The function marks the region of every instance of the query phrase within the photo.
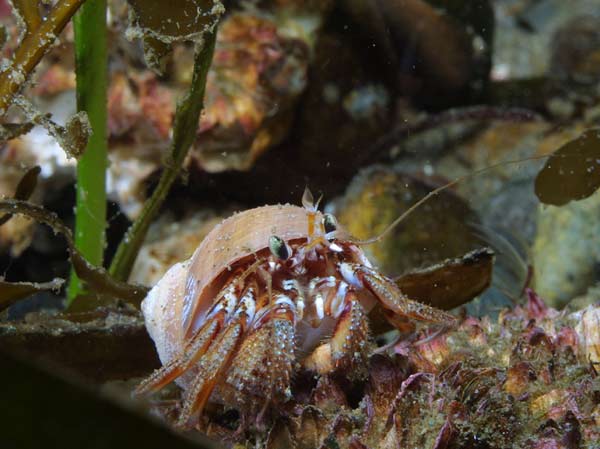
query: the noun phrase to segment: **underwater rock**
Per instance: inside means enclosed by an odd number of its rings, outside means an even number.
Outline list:
[[[536,291],[554,307],[562,307],[573,297],[581,294],[598,281],[597,267],[600,262],[600,250],[597,245],[589,243],[600,241],[600,225],[597,218],[600,213],[600,197],[597,193],[588,198],[559,207],[540,205],[537,212],[538,230],[532,250],[532,258],[534,269]]]
[[[494,21],[491,4],[486,0],[467,2],[454,2],[431,0],[390,0],[383,2],[371,2],[359,0],[344,0],[339,2],[342,9],[347,12],[361,30],[365,38],[365,45],[372,46],[386,64],[384,70],[388,71],[405,93],[414,97],[417,102],[438,103],[446,97],[451,97],[459,92],[479,91],[483,88],[489,72]]]
[[[61,62],[55,63],[49,66],[46,70],[42,69],[32,89],[32,93],[35,95],[48,96],[55,95],[70,90],[74,90],[76,86],[75,75],[73,68],[63,62],[61,57]]]
[[[111,140],[125,138],[137,146],[154,142],[168,142],[175,111],[175,96],[173,90],[162,84],[155,74],[147,71],[138,73],[128,73],[117,71],[112,74],[108,94],[108,132]]]
[[[537,77],[551,75],[551,61],[549,55],[553,55],[554,36],[557,31],[576,18],[585,16],[589,17],[600,14],[600,3],[596,0],[579,0],[575,2],[566,2],[559,0],[519,0],[515,1],[495,1],[494,5],[496,20],[496,29],[494,38],[492,78],[496,80],[504,80]]]
[[[485,243],[497,251],[497,268],[502,268],[501,276],[510,275],[505,279],[495,278],[513,298],[519,297],[528,278],[529,264],[535,272],[535,285],[538,292],[554,306],[563,305],[573,297],[584,293],[596,280],[594,264],[597,256],[592,245],[582,237],[598,239],[594,214],[596,200],[590,200],[581,205],[567,205],[565,209],[541,206],[535,193],[535,178],[547,160],[539,156],[553,154],[556,150],[579,136],[586,128],[586,122],[576,121],[559,128],[541,121],[529,123],[490,123],[486,128],[455,146],[440,159],[426,162],[404,158],[398,161],[397,165],[411,163],[415,170],[420,166],[429,166],[431,174],[450,179],[456,179],[493,165],[492,169],[463,180],[455,188],[481,218],[482,226],[475,227]],[[534,156],[538,159],[502,165],[502,161],[517,161]],[[550,186],[559,182],[550,176],[548,180]],[[572,190],[577,186],[565,186],[565,193]],[[476,313],[474,308],[469,313]]]
[[[200,173],[245,170],[252,169],[256,159],[287,136],[298,97],[306,87],[308,66],[317,33],[327,9],[322,3],[317,9],[307,4],[296,5],[294,1],[289,4],[273,6],[271,10],[242,9],[227,16],[220,24],[213,64],[209,73],[205,103],[196,140],[185,163],[193,183]],[[146,101],[136,99],[145,92],[138,87],[139,81],[132,83],[135,88],[134,100],[141,104],[134,107],[134,116],[132,121],[130,108],[114,103],[123,114],[123,120],[117,115],[112,119],[116,129],[129,131],[122,134],[111,150],[111,167],[126,162],[129,168],[119,173],[116,168],[110,176],[113,195],[125,209],[129,217],[135,217],[146,194],[144,180],[163,165],[162,156],[168,143],[168,132],[172,124],[174,100],[178,91],[188,83],[193,49],[179,46],[174,49],[173,63],[168,67],[172,79],[170,83],[160,82],[145,95]],[[154,129],[165,130],[157,135],[163,139],[145,140],[144,145],[132,144],[131,138],[138,142],[149,133],[143,125],[149,118],[156,117]],[[131,89],[131,80],[115,93],[115,99],[125,98]],[[238,173],[233,176],[236,182],[226,181],[218,189],[239,188]],[[151,107],[153,101],[159,103],[148,112],[143,109],[144,103]],[[137,75],[138,80],[151,77],[151,75]],[[256,177],[253,173],[251,182],[254,186]],[[136,160],[140,161],[140,167],[136,167]]]
[[[308,74],[310,82],[298,104],[295,119],[288,138],[258,161],[254,169],[242,180],[239,176],[231,182],[222,182],[225,189],[235,188],[234,198],[238,198],[246,185],[253,186],[257,178],[262,180],[264,186],[258,193],[263,202],[296,202],[306,185],[319,190],[328,199],[342,191],[352,177],[363,167],[362,156],[368,151],[373,141],[387,129],[393,118],[395,105],[392,91],[384,81],[374,54],[359,51],[361,41],[351,34],[325,28],[318,38]],[[353,66],[353,76],[347,77],[347,71],[349,66]],[[242,188],[236,187],[238,182],[242,182]]]
[[[552,54],[550,64],[550,74],[562,81],[572,82],[578,84],[597,84],[600,80],[600,16],[588,14],[573,18],[558,29],[553,38],[552,45]],[[600,14],[600,4],[596,11]]]
[[[594,284],[583,294],[578,296],[571,299],[570,300],[567,306],[569,310],[573,311],[577,310],[581,310],[587,307],[596,303],[600,297],[600,284]]]
[[[542,158],[504,165],[502,161],[513,161],[550,154],[579,135],[585,128],[585,124],[579,121],[557,129],[550,124],[541,121],[528,123],[492,123],[480,132],[456,146],[438,161],[431,164],[433,174],[455,179],[493,165],[492,169],[463,180],[455,187],[458,192],[480,216],[483,226],[478,229],[487,244],[498,249],[497,263],[515,275],[510,282],[504,282],[504,288],[518,296],[522,293],[514,287],[526,283],[529,260],[529,248],[533,246],[538,234],[539,203],[534,186],[536,175],[547,159]],[[536,285],[544,298],[547,291],[540,283]]]
[[[140,151],[136,155],[132,155],[129,146],[121,145],[115,145],[109,155],[110,168],[107,174],[106,181],[108,198],[114,201],[118,204],[120,209],[130,220],[134,220],[139,214],[147,197],[147,188],[145,181],[150,175],[156,171],[157,167],[155,160],[155,147],[149,147],[148,152]]]
[[[115,200],[129,219],[136,219],[148,194],[146,182],[149,176],[160,168],[163,163],[163,156],[168,148],[171,128],[175,110],[175,96],[173,90],[161,83],[155,74],[147,71],[138,73],[125,73],[117,71],[112,75],[108,95],[109,168],[107,172],[107,193],[110,199]]]
[[[248,12],[237,12],[224,19],[220,25],[214,57],[207,84],[206,108],[201,118],[193,158],[202,169],[211,172],[230,170],[248,170],[262,153],[282,140],[287,134],[295,101],[307,84],[306,73],[315,33],[321,24],[321,14],[305,17],[299,15],[297,21],[283,11],[277,11],[273,17],[266,13],[261,15]]]
[[[535,209],[538,201],[534,193],[533,184],[534,177],[543,161],[530,161],[517,164],[500,165],[481,174],[466,179],[457,185],[456,189],[480,215],[485,226],[517,230],[521,239],[531,240],[535,234],[535,215],[531,211]],[[492,122],[478,133],[455,146],[443,157],[431,165],[434,174],[443,176],[448,179],[455,179],[492,165],[499,164],[503,161],[516,160],[529,157],[541,152],[540,145],[551,126],[543,122],[521,123],[496,123]]]
[[[444,122],[441,115],[432,117],[437,126],[404,138],[404,134],[410,134],[410,127],[393,139],[384,139],[396,169],[421,178],[433,179],[438,186],[450,181],[457,182],[451,188],[480,216],[480,221],[474,224],[472,231],[480,235],[485,242],[484,246],[503,247],[503,251],[498,251],[499,261],[508,253],[517,254],[533,240],[536,231],[535,210],[539,201],[534,193],[533,182],[543,159],[517,163],[503,163],[551,153],[559,146],[575,137],[584,128],[580,122],[570,127],[556,129],[541,120],[523,120],[517,116],[505,121],[495,118],[485,118],[485,113],[480,115],[474,114],[460,123],[452,123],[452,114],[444,115],[451,123]],[[465,112],[459,109],[451,112],[459,115]],[[509,260],[508,265],[514,265],[515,260]],[[518,278],[513,286],[520,284]],[[523,273],[516,273],[523,279]]]
[[[325,198],[330,199],[342,192],[351,178],[364,166],[363,156],[369,152],[373,142],[386,131],[393,119],[396,105],[393,91],[386,84],[374,53],[361,51],[360,40],[352,33],[326,27],[318,36],[308,74],[309,83],[297,104],[293,123],[287,138],[282,142],[263,154],[247,172],[228,171],[219,173],[207,174],[201,171],[190,170],[190,195],[214,196],[256,206],[268,203],[297,203],[307,185],[323,194]],[[348,77],[348,67],[353,67],[352,77]]]
[[[437,195],[417,209],[380,242],[364,247],[365,252],[383,273],[393,276],[399,275],[407,271],[460,256],[479,247],[470,225],[478,222],[477,216],[462,199],[450,191],[446,191]],[[354,236],[360,239],[374,237],[380,233],[406,210],[435,187],[425,181],[401,171],[381,166],[374,166],[362,171],[352,182],[343,197],[334,203],[331,208],[341,224]]]
[[[165,92],[156,87],[156,77],[147,76],[134,70],[127,76],[118,70],[111,74],[108,103],[109,119],[108,123],[109,139],[115,151],[109,156],[112,161],[108,171],[108,191],[110,197],[124,204],[123,208],[131,218],[137,213],[136,206],[128,207],[127,202],[132,195],[142,199],[143,180],[160,165],[162,152],[169,134],[171,115],[169,108],[174,110],[174,101],[171,95],[164,101]],[[45,114],[51,114],[51,119],[58,124],[66,124],[64,131],[68,133],[68,120],[75,112],[76,106],[73,58],[72,32],[66,32],[62,38],[63,45],[57,46],[38,68],[28,93],[35,102],[35,108]],[[40,185],[42,191],[49,190],[55,191],[74,181],[76,158],[70,156],[56,139],[43,126],[35,126],[29,133],[8,142],[9,151],[14,154],[15,161],[25,165],[32,163],[41,167]],[[152,165],[148,167],[148,148],[152,144]],[[120,138],[130,143],[123,152],[124,145]],[[63,140],[63,144],[78,143],[75,141]],[[163,102],[153,108],[147,105],[157,104],[159,99]],[[115,148],[115,138],[120,145]],[[161,140],[152,136],[162,135]],[[132,151],[134,142],[136,150]],[[46,59],[53,61],[47,64]]]

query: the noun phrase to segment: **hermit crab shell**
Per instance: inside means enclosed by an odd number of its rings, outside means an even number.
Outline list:
[[[156,346],[163,364],[167,362],[182,348],[184,343],[202,323],[215,298],[235,266],[253,262],[256,255],[261,255],[269,251],[268,246],[270,237],[276,235],[287,242],[294,241],[300,243],[309,239],[309,226],[315,226],[317,236],[322,230],[323,214],[302,207],[291,205],[271,205],[248,210],[231,216],[216,226],[205,238],[188,261],[174,265],[151,291],[143,302],[142,307],[148,331]],[[336,238],[348,238],[347,233],[339,228],[336,232]]]
[[[190,260],[173,265],[155,286],[151,290],[143,301],[141,307],[145,322],[146,329],[154,343],[160,359],[163,365],[167,363],[178,354],[183,346],[183,333],[181,323],[181,313],[185,288],[185,282]],[[184,387],[185,382],[177,382]]]

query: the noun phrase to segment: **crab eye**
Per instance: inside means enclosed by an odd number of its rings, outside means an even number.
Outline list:
[[[323,223],[326,234],[334,231],[337,229],[337,221],[335,217],[333,215],[329,214],[325,214],[323,218]]]
[[[274,235],[269,238],[269,248],[272,254],[276,257],[281,260],[287,260],[290,256],[291,251],[289,247],[284,240],[277,236]]]

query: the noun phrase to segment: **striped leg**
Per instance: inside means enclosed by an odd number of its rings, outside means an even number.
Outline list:
[[[220,383],[228,370],[242,342],[247,336],[247,327],[254,317],[257,300],[258,290],[255,282],[249,282],[235,309],[226,308],[228,320],[224,325],[223,331],[219,335],[213,344],[209,347],[204,356],[200,358],[197,364],[198,371],[194,380],[186,390],[181,414],[177,424],[182,427],[187,426],[191,419],[202,411],[216,386]]]
[[[397,285],[391,280],[372,269],[363,265],[357,264],[343,263],[340,267],[340,272],[347,282],[353,285],[366,288],[374,295],[384,308],[396,315],[422,321],[433,323],[452,324],[456,322],[456,318],[450,314],[440,310],[410,299],[404,295]]]
[[[195,366],[212,347],[217,337],[225,332],[224,327],[234,314],[235,310],[242,315],[243,320],[247,321],[247,317],[244,312],[247,307],[247,302],[255,300],[256,285],[251,281],[242,295],[234,282],[230,282],[221,292],[218,297],[219,299],[209,311],[204,323],[184,346],[180,354],[176,356],[146,379],[137,387],[135,394],[142,394],[159,390],[182,375]],[[245,303],[240,305],[240,301]]]
[[[366,353],[368,338],[368,324],[366,315],[364,310],[353,292],[348,292],[346,296],[345,306],[339,318],[334,332],[329,343],[331,347],[332,359],[336,368],[343,367],[348,367],[364,360]]]
[[[262,408],[270,402],[284,402],[291,397],[290,383],[294,358],[294,324],[287,314],[274,313],[265,320],[245,338],[230,368],[221,394],[226,397],[226,402]]]
[[[185,344],[181,353],[147,378],[138,386],[135,393],[140,394],[158,390],[179,377],[196,364],[201,357],[205,354],[223,327],[225,321],[229,319],[239,302],[240,292],[233,281],[226,285],[218,296],[219,300],[209,310],[204,323]],[[244,293],[253,288],[252,284]]]
[[[354,292],[348,291],[344,297],[343,307],[339,316],[336,320],[336,326],[330,339],[316,348],[303,362],[304,366],[321,374],[326,374],[340,368],[346,368],[359,365],[366,358],[368,338],[368,324],[366,315]]]
[[[229,324],[198,363],[198,371],[194,380],[185,392],[182,411],[179,417],[177,425],[181,427],[187,427],[192,418],[200,413],[206,404],[215,386],[229,366],[235,354],[243,335],[243,324],[239,322]]]
[[[211,320],[203,326],[186,346],[184,350],[179,356],[172,359],[165,365],[153,373],[147,378],[139,384],[134,393],[139,395],[158,390],[162,388],[180,376],[193,366],[206,352],[218,332],[221,323],[217,320]]]

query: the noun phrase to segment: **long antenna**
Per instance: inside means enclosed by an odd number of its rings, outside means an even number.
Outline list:
[[[353,243],[360,246],[370,245],[380,241],[386,236],[399,224],[416,209],[431,198],[437,195],[443,191],[457,184],[462,181],[498,167],[508,165],[546,158],[551,156],[555,153],[550,153],[548,154],[540,155],[522,159],[504,161],[493,164],[457,178],[431,191],[422,198],[412,205],[396,219],[379,235],[365,240],[352,240]]]

